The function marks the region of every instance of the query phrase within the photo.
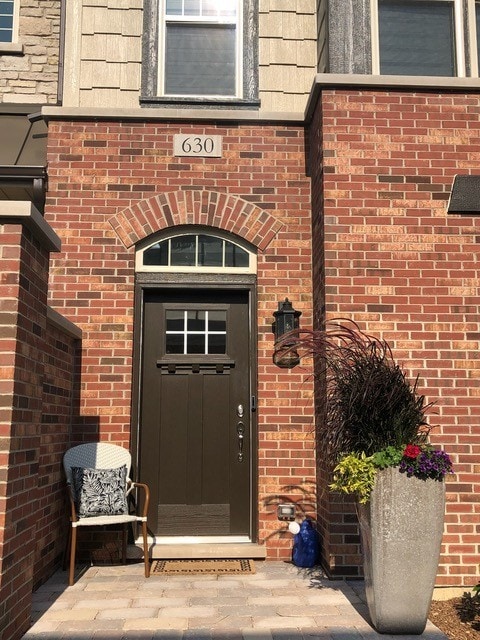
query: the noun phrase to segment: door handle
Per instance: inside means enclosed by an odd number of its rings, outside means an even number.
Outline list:
[[[242,462],[244,458],[243,450],[244,440],[245,427],[243,423],[242,422],[238,422],[237,426],[238,446],[238,451],[237,458],[239,462]]]
[[[240,418],[242,418],[244,414],[244,408],[242,404],[239,404],[237,407],[237,416]]]

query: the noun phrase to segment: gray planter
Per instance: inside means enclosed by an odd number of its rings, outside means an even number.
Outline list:
[[[364,571],[367,602],[372,622],[378,632],[393,634],[422,634],[425,628],[437,572],[443,529],[445,505],[445,483],[434,480],[423,481],[400,473],[397,468],[389,468],[378,472],[370,502],[365,505],[358,505],[358,511],[364,559]]]

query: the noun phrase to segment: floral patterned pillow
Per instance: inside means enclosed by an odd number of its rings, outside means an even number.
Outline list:
[[[72,479],[77,512],[79,517],[89,517],[107,515],[123,515],[129,513],[126,498],[126,489],[127,469],[124,465],[118,468],[110,469],[97,469],[77,467],[72,467]]]

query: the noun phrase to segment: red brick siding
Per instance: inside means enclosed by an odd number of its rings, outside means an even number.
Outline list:
[[[43,369],[42,349],[45,332],[48,254],[21,225],[5,224],[0,226],[0,264],[1,268],[0,293],[1,323],[0,327],[1,391],[0,432],[1,439],[0,462],[0,625],[5,638],[19,638],[29,625],[35,545],[39,491],[38,482],[40,438],[39,425],[41,421]]]
[[[325,300],[327,317],[351,317],[367,330],[389,340],[397,358],[414,377],[419,374],[421,391],[435,404],[431,417],[434,444],[445,445],[453,457],[457,473],[447,484],[446,526],[438,579],[440,585],[470,585],[478,581],[480,518],[480,437],[478,433],[480,420],[479,295],[480,217],[447,215],[446,208],[454,174],[480,173],[479,95],[343,90],[330,89],[322,92],[315,127],[323,127],[323,183],[325,239]],[[336,531],[330,563],[349,564],[348,557],[358,554],[357,544],[348,544],[344,528]],[[313,216],[322,214],[319,194]],[[322,190],[318,175],[315,190]]]
[[[38,586],[51,575],[58,565],[66,546],[68,527],[65,481],[62,464],[63,454],[71,445],[71,423],[74,410],[75,388],[75,373],[77,349],[77,340],[52,324],[47,323],[44,351],[44,367],[41,433],[39,456],[35,567],[34,572],[34,586]]]
[[[177,221],[204,225],[205,213],[189,192],[198,193],[212,207],[210,220],[221,228],[229,228],[230,203],[234,203],[233,214],[241,221],[245,214],[259,223],[252,238],[250,226],[241,223],[235,231],[258,244],[258,422],[259,500],[260,540],[267,542],[270,557],[287,557],[291,550],[292,538],[277,521],[275,507],[279,500],[294,500],[302,511],[314,512],[314,465],[311,384],[304,381],[305,370],[280,370],[272,364],[273,339],[271,326],[278,301],[288,296],[301,312],[305,327],[311,324],[311,265],[310,188],[304,165],[304,128],[245,124],[231,127],[113,122],[51,122],[49,129],[49,190],[46,217],[63,241],[63,253],[52,261],[50,296],[53,306],[83,329],[80,416],[76,426],[77,436],[87,440],[97,437],[130,446],[134,287],[134,240],[165,225],[167,199],[172,225]],[[223,158],[174,158],[173,135],[177,133],[216,134],[223,136]]]

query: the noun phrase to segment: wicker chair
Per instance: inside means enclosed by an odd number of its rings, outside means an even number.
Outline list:
[[[63,463],[67,481],[70,509],[69,549],[70,553],[69,576],[69,586],[73,585],[74,581],[77,534],[77,527],[113,525],[123,524],[122,562],[126,564],[127,527],[129,523],[140,522],[142,526],[145,572],[145,577],[149,577],[150,571],[147,532],[147,514],[149,499],[149,489],[147,485],[130,481],[129,475],[131,466],[131,455],[125,448],[107,443],[88,443],[73,447],[64,454]],[[136,487],[144,490],[144,501],[141,515],[129,513],[128,496]],[[85,506],[81,506],[80,501],[83,497]]]

